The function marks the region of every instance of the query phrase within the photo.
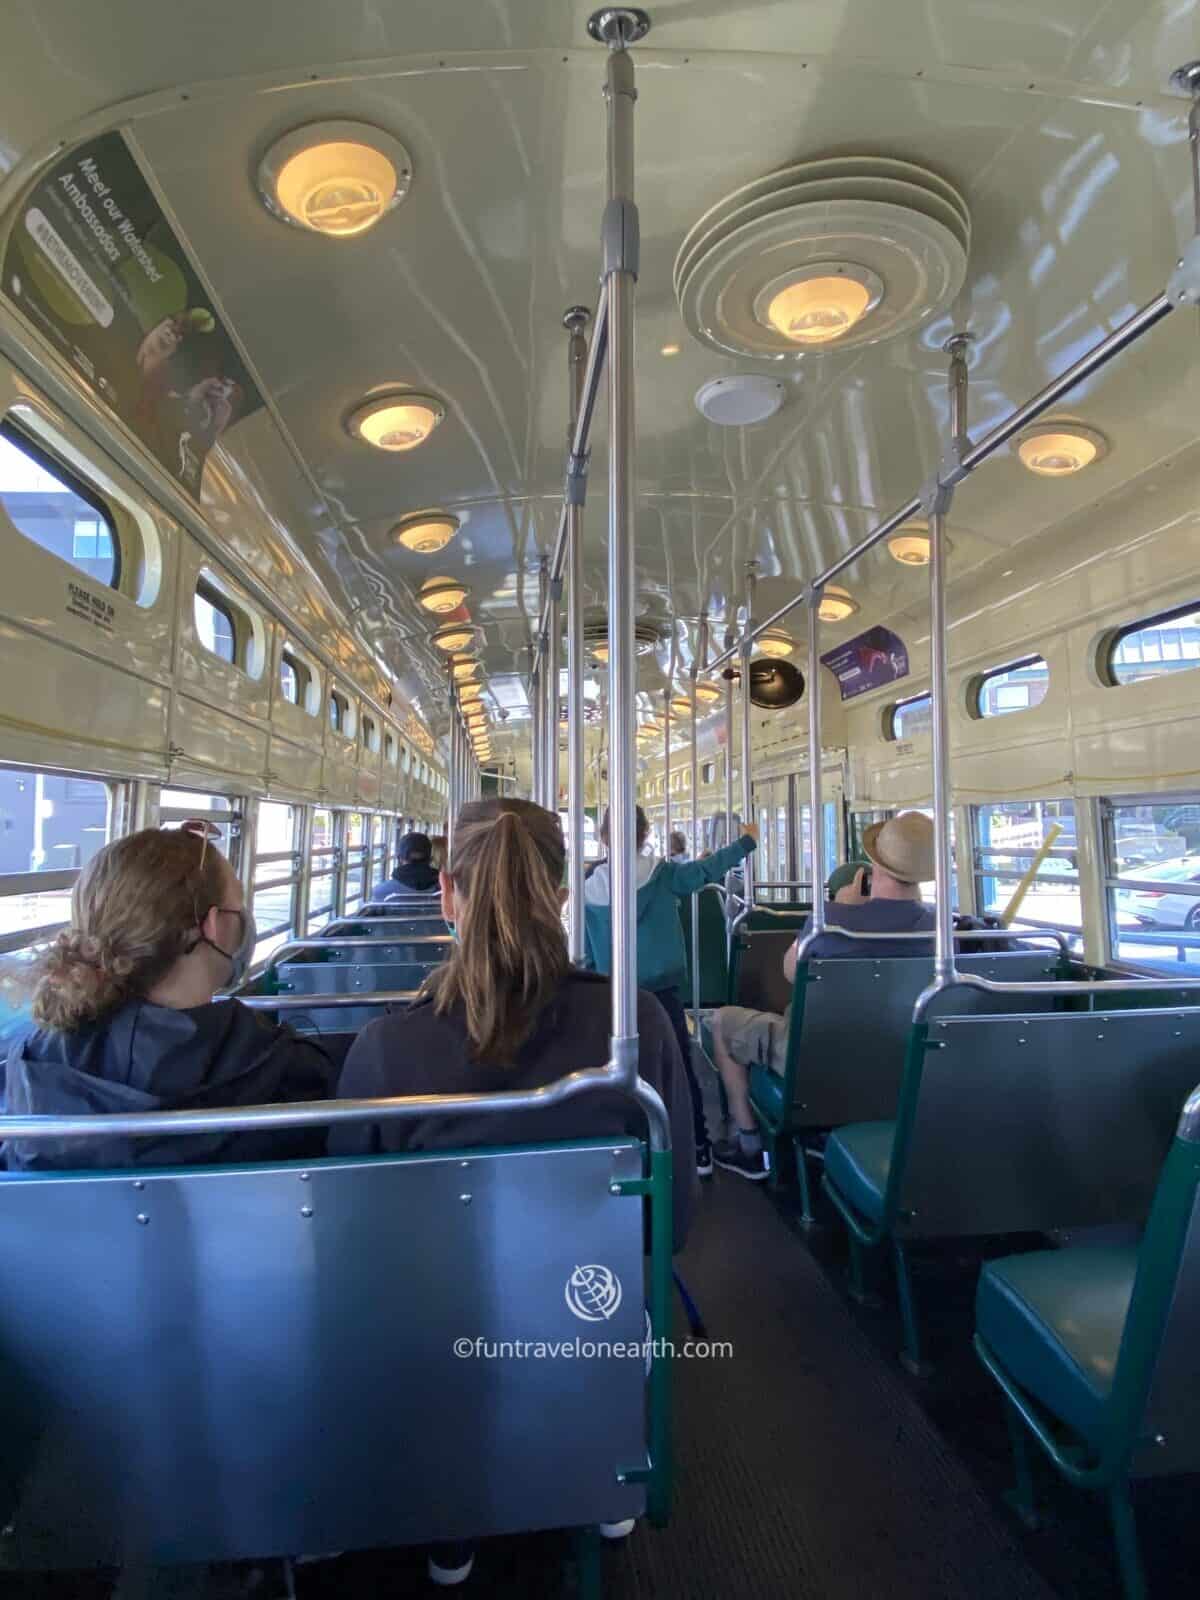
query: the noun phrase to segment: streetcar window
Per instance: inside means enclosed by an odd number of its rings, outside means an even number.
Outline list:
[[[194,617],[197,634],[203,647],[223,661],[235,665],[237,657],[237,632],[234,614],[230,606],[213,586],[202,578],[197,585],[194,596]]]
[[[389,732],[385,732],[384,737],[384,757],[387,764],[392,766],[396,765],[396,748],[394,736]]]
[[[1200,667],[1200,611],[1195,602],[1139,621],[1121,629],[1108,641],[1100,667],[1101,675],[1110,687]]]
[[[30,438],[9,420],[0,422],[0,505],[17,531],[39,547],[60,558],[104,586],[117,588],[120,580],[120,545],[112,518],[103,500],[76,474]]]
[[[976,718],[988,718],[1031,709],[1045,700],[1049,685],[1049,669],[1044,657],[1033,655],[991,670],[973,678],[968,697],[968,710]]]
[[[1033,866],[1038,863],[1015,913],[1015,921],[1058,928],[1077,935],[1082,934],[1082,902],[1078,871],[1075,812],[1073,800],[1045,800],[1032,798],[972,807],[976,908],[982,913],[1001,913],[1010,905]]]
[[[258,936],[252,959],[255,964],[265,960],[294,934],[297,887],[300,881],[300,859],[296,852],[301,808],[278,802],[260,801],[257,809],[256,852],[254,860],[252,908]]]
[[[110,839],[113,786],[100,780],[0,767],[0,951],[13,951],[35,942],[69,921],[72,886],[79,871]],[[0,1038],[7,1018],[7,1004],[0,994]]]
[[[328,705],[330,727],[348,737],[350,733],[349,721],[350,717],[349,704],[344,695],[334,689],[330,693]]]
[[[906,740],[929,733],[931,729],[932,711],[931,696],[928,692],[895,702],[885,711],[884,737],[890,741]]]
[[[377,753],[380,747],[378,730],[374,718],[364,714],[362,721],[362,743],[364,750],[373,753]]]
[[[1138,965],[1192,976],[1200,970],[1200,792],[1158,797],[1151,802],[1136,798],[1102,801],[1109,921],[1114,955]]]
[[[280,684],[282,697],[289,703],[302,706],[306,703],[311,675],[307,666],[286,648],[280,655]]]

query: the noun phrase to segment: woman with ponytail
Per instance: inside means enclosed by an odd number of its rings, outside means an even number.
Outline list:
[[[542,1088],[576,1069],[602,1067],[609,1059],[611,1000],[608,979],[570,967],[563,925],[565,847],[558,817],[523,799],[496,798],[467,803],[456,819],[448,869],[441,874],[443,913],[456,932],[451,958],[431,975],[413,1007],[369,1023],[349,1050],[337,1092],[340,1099]],[[338,1154],[564,1139],[644,1129],[644,1118],[630,1102],[605,1090],[538,1111],[453,1116],[336,1127],[330,1133],[330,1150]],[[674,1144],[687,1155],[676,1164],[675,1213],[677,1247],[682,1244],[695,1187],[688,1089],[671,1025],[652,995],[638,993],[639,1075],[661,1093],[671,1118]]]
[[[82,1115],[223,1107],[326,1098],[336,1069],[322,1050],[232,1000],[214,1002],[214,992],[241,980],[255,943],[255,930],[232,866],[209,841],[210,824],[200,823],[177,830],[144,830],[109,844],[85,867],[74,887],[71,925],[56,938],[35,967],[34,1031],[13,1044],[7,1061],[7,1110],[12,1114]],[[320,1131],[287,1131],[135,1138],[110,1135],[58,1141],[10,1141],[3,1147],[6,1165],[11,1168],[102,1168],[311,1156],[320,1150]]]

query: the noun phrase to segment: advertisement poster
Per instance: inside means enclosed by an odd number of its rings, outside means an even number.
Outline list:
[[[822,663],[832,671],[838,680],[841,698],[845,700],[884,686],[908,675],[909,669],[907,650],[902,640],[888,629],[877,625],[820,657]]]
[[[121,135],[111,131],[66,155],[33,186],[15,216],[4,254],[3,289],[180,484],[197,498],[204,458],[226,429],[261,404],[261,398]]]

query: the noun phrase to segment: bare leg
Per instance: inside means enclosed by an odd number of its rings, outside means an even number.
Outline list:
[[[726,1092],[736,1128],[743,1131],[755,1130],[757,1123],[749,1100],[749,1068],[731,1055],[724,1039],[722,1029],[723,1011],[718,1011],[713,1019],[712,1038],[714,1055]]]

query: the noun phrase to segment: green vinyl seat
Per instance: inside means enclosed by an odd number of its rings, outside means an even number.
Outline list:
[[[864,1217],[873,1222],[881,1221],[892,1159],[896,1126],[894,1121],[873,1121],[846,1125],[832,1133],[825,1147],[825,1170],[827,1181]]]
[[[976,1295],[976,1330],[1013,1381],[1094,1446],[1099,1443],[1137,1269],[1138,1249],[1130,1247],[1082,1247],[1033,1252],[992,1261],[983,1268]]]

